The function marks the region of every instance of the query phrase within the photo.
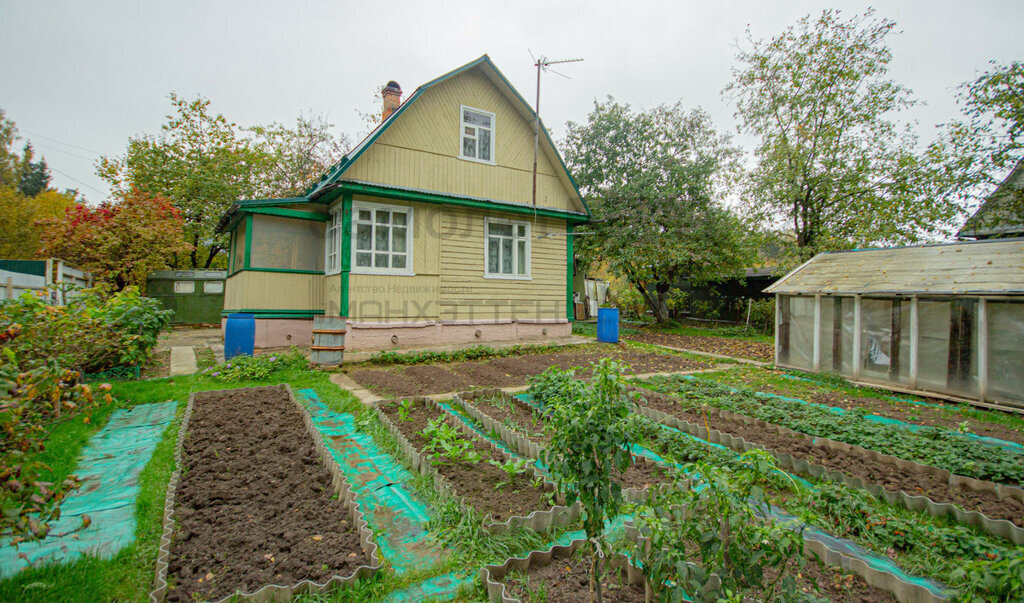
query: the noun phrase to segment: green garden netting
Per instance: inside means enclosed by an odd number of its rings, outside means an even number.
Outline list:
[[[82,453],[75,472],[82,482],[81,487],[69,495],[62,504],[60,519],[51,524],[51,535],[40,541],[23,543],[15,547],[6,538],[0,544],[0,577],[10,576],[30,566],[69,563],[86,554],[108,559],[133,542],[136,530],[135,503],[140,490],[138,478],[175,414],[178,402],[170,402],[138,405],[132,408],[115,410],[111,415],[107,425],[91,438]],[[90,517],[92,525],[79,531],[83,514]]]

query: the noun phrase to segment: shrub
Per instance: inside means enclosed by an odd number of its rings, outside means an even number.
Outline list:
[[[80,485],[78,479],[71,475],[59,485],[43,481],[40,476],[50,468],[32,457],[44,451],[48,424],[95,405],[97,397],[90,386],[83,383],[81,372],[62,368],[55,358],[30,363],[19,357],[12,343],[22,336],[16,328],[7,328],[0,336],[0,342],[5,344],[0,353],[0,465],[0,537],[11,537],[11,544],[44,538],[50,530],[48,522],[60,517],[59,505],[67,493]],[[101,400],[111,404],[110,384],[99,386]],[[83,515],[83,527],[87,527],[90,521],[88,515]]]
[[[276,372],[296,368],[305,368],[308,364],[308,360],[297,348],[293,348],[286,353],[257,356],[237,356],[222,364],[211,367],[203,371],[214,379],[224,382],[257,381],[265,379]]]
[[[750,307],[750,326],[765,333],[773,332],[776,315],[775,299],[763,299],[753,301]]]
[[[4,344],[16,352],[20,360],[28,366],[38,366],[55,359],[58,367],[88,374],[99,372],[118,366],[143,363],[150,357],[160,332],[169,322],[172,312],[160,309],[157,300],[140,296],[136,288],[131,287],[109,296],[102,287],[78,291],[65,306],[52,306],[29,292],[14,300],[0,301],[0,330],[18,327],[22,336]]]

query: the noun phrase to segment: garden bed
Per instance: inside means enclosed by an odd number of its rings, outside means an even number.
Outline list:
[[[450,489],[469,506],[479,511],[488,524],[499,524],[508,522],[514,518],[526,518],[537,512],[555,510],[553,487],[534,472],[532,468],[523,466],[523,472],[510,476],[492,462],[504,465],[510,461],[509,457],[462,428],[457,421],[428,399],[410,399],[383,403],[377,406],[385,424],[402,436],[411,451],[410,459],[421,472],[436,472]],[[458,455],[462,459],[439,455],[431,459],[431,453],[426,450],[432,439],[436,441],[439,437],[427,438],[423,432],[434,421],[436,425],[439,418],[443,425],[452,428],[458,433],[447,442],[453,446],[466,446],[467,452],[478,457],[476,461],[468,460],[465,452]]]
[[[977,413],[986,412],[965,406],[957,407],[951,403],[935,399],[926,398],[917,404],[888,397],[870,397],[836,389],[830,385],[809,379],[790,377],[782,373],[759,370],[743,371],[741,375],[717,375],[711,378],[721,383],[740,384],[766,392],[803,399],[808,402],[851,410],[862,409],[868,413],[886,417],[917,425],[938,427],[955,431],[962,427],[977,435],[1024,444],[1024,430],[963,415],[960,411],[965,410]],[[856,388],[851,384],[849,388]]]
[[[460,394],[456,399],[474,418],[480,421],[485,430],[495,429],[509,446],[532,458],[541,459],[541,452],[551,437],[544,433],[543,420],[524,402],[499,390],[485,392],[473,392]],[[656,464],[634,454],[632,464],[623,472],[613,471],[614,478],[622,487],[627,499],[642,500],[645,496],[644,492],[651,486],[670,481],[667,472]]]
[[[666,346],[676,348],[768,362],[774,361],[774,348],[773,344],[734,338],[707,336],[683,335],[672,333],[645,329],[640,331],[632,331],[623,335],[624,339],[650,344]]]
[[[555,365],[561,368],[581,368],[580,374],[583,378],[589,376],[588,364],[603,358],[615,358],[628,364],[635,373],[677,372],[711,367],[710,362],[677,355],[654,353],[619,346],[592,344],[570,349],[564,352],[496,358],[482,362],[461,362],[391,367],[378,369],[361,367],[348,371],[349,376],[361,385],[381,395],[395,397],[420,396],[476,389],[522,386],[532,377]]]
[[[366,563],[377,566],[376,547],[371,543],[360,513],[351,505],[343,480],[333,479],[304,424],[303,412],[285,388],[264,387],[194,394],[180,441],[179,482],[173,476],[167,499],[173,503],[174,529],[167,557],[158,560],[158,584],[166,568],[168,601],[217,600],[239,593],[248,594],[264,588],[288,593],[322,589],[369,573]]]
[[[954,504],[965,510],[979,513],[990,519],[1010,521],[1018,526],[1024,526],[1024,501],[1008,496],[1001,499],[993,489],[975,489],[951,484],[948,475],[944,477],[938,472],[921,471],[892,462],[886,462],[864,451],[849,447],[827,446],[807,436],[712,407],[702,411],[686,407],[673,397],[638,388],[644,404],[653,409],[699,428],[719,431],[771,451],[777,455],[787,455],[864,482],[877,485],[891,492],[902,492],[915,497],[925,496],[935,502]],[[708,437],[703,433],[693,435]]]

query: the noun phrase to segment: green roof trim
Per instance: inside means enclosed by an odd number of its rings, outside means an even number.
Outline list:
[[[353,181],[341,181],[333,191],[409,201],[453,205],[525,215],[563,219],[571,223],[584,223],[590,221],[590,217],[581,213],[548,208],[536,207],[529,204],[514,203],[474,197],[450,195],[438,192]]]
[[[256,318],[310,318],[324,314],[324,310],[312,310],[264,309],[240,309],[238,310],[225,310],[221,311],[221,316],[226,317],[231,314],[241,313],[246,314],[254,314]]]
[[[428,89],[473,68],[486,64],[507,87],[526,110],[530,119],[536,119],[535,111],[511,84],[485,53],[479,58],[434,79],[422,85],[365,139],[335,166],[321,177],[319,181],[304,192],[311,201],[324,194],[347,170],[399,117],[411,105]],[[592,214],[583,197],[575,180],[565,164],[542,120],[540,120],[540,129],[552,149],[575,192],[582,204],[588,217]]]

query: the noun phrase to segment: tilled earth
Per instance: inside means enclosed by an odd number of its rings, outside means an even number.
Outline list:
[[[171,548],[169,572],[173,589],[167,594],[170,601],[217,600],[239,590],[251,592],[267,584],[290,585],[306,579],[322,583],[334,576],[347,576],[367,561],[347,506],[334,496],[329,473],[322,465],[299,412],[282,388],[262,388],[257,390],[212,392],[197,395],[187,436],[183,448],[183,469],[175,500],[175,515],[179,523]]]
[[[774,360],[774,349],[772,344],[739,339],[709,336],[689,336],[650,330],[643,330],[632,333],[624,334],[623,338],[634,341],[677,348],[770,362]]]
[[[462,362],[376,368],[361,367],[348,370],[349,377],[380,395],[396,397],[437,394],[474,389],[508,387],[526,385],[529,379],[553,366],[564,368],[580,368],[578,375],[585,378],[591,374],[588,365],[603,358],[612,358],[626,362],[636,374],[682,371],[711,367],[711,362],[672,355],[641,351],[621,345],[593,344],[572,349],[565,352],[497,358],[479,362]]]

